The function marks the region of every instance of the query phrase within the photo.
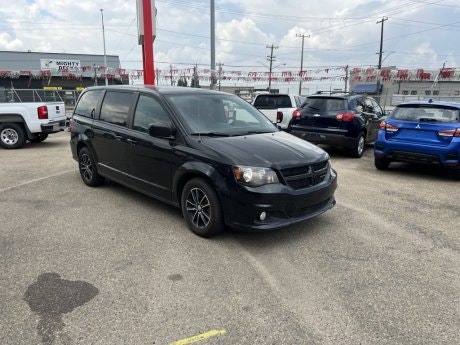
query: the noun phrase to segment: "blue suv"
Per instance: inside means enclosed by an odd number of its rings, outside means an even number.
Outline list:
[[[440,102],[429,100],[404,103],[397,106],[387,118],[381,122],[377,140],[374,147],[375,165],[378,170],[386,170],[392,161],[411,162],[444,166],[453,169],[455,175],[460,178],[460,103],[448,102]]]

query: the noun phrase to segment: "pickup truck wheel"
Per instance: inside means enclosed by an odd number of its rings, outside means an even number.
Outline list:
[[[0,125],[0,145],[7,149],[14,149],[22,147],[25,144],[26,140],[25,136],[25,132],[22,126],[18,124],[12,123],[9,123]]]
[[[222,218],[222,213],[220,203],[214,190],[201,178],[194,178],[187,182],[183,189],[181,197],[181,206],[183,215],[191,231],[202,237],[210,237],[224,231],[224,226]]]
[[[89,186],[93,187],[101,185],[104,181],[104,178],[98,174],[95,163],[95,161],[87,147],[83,147],[79,152],[78,157],[79,169],[81,177],[84,183]]]
[[[365,134],[361,132],[356,142],[356,144],[351,151],[351,153],[352,157],[356,158],[360,158],[363,156],[365,148]]]
[[[37,134],[34,138],[28,140],[31,142],[34,143],[39,143],[47,139],[48,135],[47,133],[41,133]]]

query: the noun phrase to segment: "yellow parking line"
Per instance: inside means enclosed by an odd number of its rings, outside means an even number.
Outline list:
[[[222,335],[226,334],[226,330],[222,329],[224,330],[212,330],[205,333],[194,336],[184,339],[171,343],[169,344],[172,345],[185,345],[204,340],[215,336]]]

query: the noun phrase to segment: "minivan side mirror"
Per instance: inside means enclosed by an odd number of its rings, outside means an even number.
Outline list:
[[[151,124],[148,128],[149,132],[149,135],[153,137],[163,138],[167,138],[171,139],[175,137],[176,131],[175,127],[174,129],[169,125],[164,124],[160,125]]]

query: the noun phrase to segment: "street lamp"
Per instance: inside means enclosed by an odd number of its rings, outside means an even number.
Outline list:
[[[101,13],[102,21],[103,41],[104,56],[105,74],[105,83],[106,87],[108,85],[107,70],[107,62],[106,51],[105,36],[104,19],[103,13],[103,9],[100,9]]]

